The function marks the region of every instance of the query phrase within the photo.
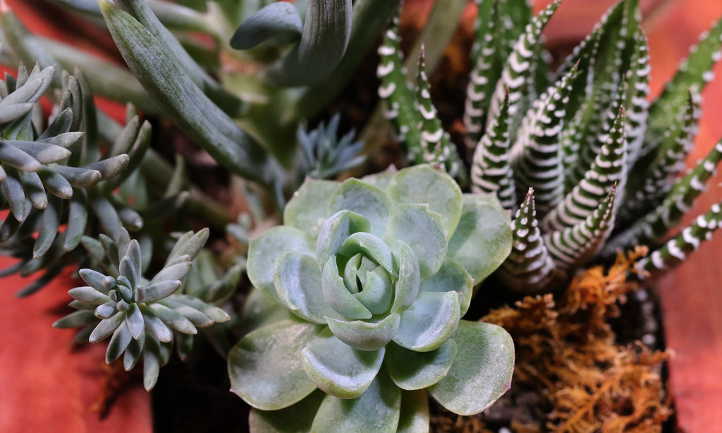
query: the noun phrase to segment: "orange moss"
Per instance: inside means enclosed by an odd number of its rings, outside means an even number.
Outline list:
[[[524,298],[511,307],[504,307],[492,311],[481,320],[505,327],[514,338],[517,350],[515,374],[510,397],[533,394],[539,411],[545,414],[537,419],[516,419],[513,415],[511,428],[514,433],[660,433],[664,422],[671,414],[660,369],[666,358],[666,353],[652,351],[640,344],[618,345],[608,320],[619,315],[618,302],[639,286],[629,278],[633,262],[647,252],[641,248],[626,255],[619,255],[614,265],[607,270],[600,266],[589,269],[574,278],[566,291],[556,299],[550,294]],[[464,418],[443,413],[432,418],[433,432],[486,433],[490,431],[482,416]],[[511,407],[512,412],[519,408]]]

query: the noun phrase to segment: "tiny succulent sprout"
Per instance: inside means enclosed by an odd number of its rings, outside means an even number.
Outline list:
[[[110,338],[106,352],[106,362],[111,363],[122,357],[124,370],[129,371],[142,359],[144,375],[144,387],[149,390],[155,385],[160,367],[168,362],[174,343],[180,358],[184,359],[192,346],[193,338],[198,329],[231,319],[225,311],[179,291],[195,257],[208,238],[208,229],[196,233],[188,232],[179,239],[162,269],[149,280],[142,277],[144,264],[142,248],[136,239],[117,245],[117,255],[120,259],[117,267],[110,265],[108,271],[112,276],[90,269],[81,269],[78,274],[87,285],[70,289],[69,294],[74,299],[70,304],[76,311],[55,322],[53,326],[60,328],[82,327],[80,334],[93,344]]]
[[[493,324],[461,320],[468,310],[475,286],[498,268],[510,252],[512,237],[508,215],[493,195],[464,194],[450,175],[425,164],[340,182],[308,179],[292,198],[284,211],[284,225],[269,229],[250,242],[247,273],[255,288],[245,306],[245,318],[258,325],[229,352],[228,366],[232,390],[254,408],[250,417],[251,432],[279,432],[292,425],[300,432],[396,432],[411,424],[429,428],[428,394],[446,409],[463,416],[481,412],[509,389],[514,362],[514,345],[507,331]]]

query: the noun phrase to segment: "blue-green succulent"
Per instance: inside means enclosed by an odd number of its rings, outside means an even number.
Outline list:
[[[284,211],[284,224],[270,229],[251,241],[248,256],[248,275],[255,289],[247,303],[245,317],[254,327],[229,353],[228,364],[232,390],[254,408],[250,417],[251,432],[428,432],[429,415],[427,394],[451,412],[463,415],[479,414],[509,388],[514,364],[514,345],[508,333],[497,325],[460,319],[467,313],[476,286],[504,261],[511,249],[512,236],[509,217],[493,195],[463,193],[451,176],[426,164],[341,183],[308,179],[292,198]]]

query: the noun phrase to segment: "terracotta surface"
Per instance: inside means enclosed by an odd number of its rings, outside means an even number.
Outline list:
[[[102,401],[105,380],[110,372],[104,363],[104,346],[96,345],[77,351],[72,350],[73,330],[54,330],[50,325],[61,316],[68,301],[67,290],[72,287],[70,278],[60,278],[35,296],[17,300],[14,293],[29,282],[17,277],[4,278],[0,284],[0,327],[3,331],[0,346],[0,433],[151,433],[152,427],[149,399],[141,386],[133,386],[116,401],[106,418],[101,420],[97,409]],[[4,268],[12,263],[10,259],[0,258],[0,267]]]
[[[722,258],[722,237],[719,233],[712,241],[704,245],[688,262],[660,281],[668,346],[675,354],[670,363],[671,392],[675,395],[679,426],[687,433],[722,433]],[[722,16],[722,1],[698,0],[680,1],[656,24],[650,35],[653,77],[656,88],[673,73],[680,58],[686,54],[688,46],[696,40],[698,34],[710,26],[714,19]],[[700,133],[692,160],[700,159],[722,136],[722,67],[718,64],[716,70],[717,79],[710,84],[704,94],[704,111]],[[711,181],[712,187],[700,200],[690,214],[695,216],[703,212],[714,202],[722,200],[721,174]]]

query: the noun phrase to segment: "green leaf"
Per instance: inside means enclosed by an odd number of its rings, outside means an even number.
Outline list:
[[[455,291],[448,292],[422,292],[418,298],[408,309],[401,313],[401,320],[399,328],[393,339],[397,344],[408,349],[419,352],[428,352],[438,348],[456,331],[460,318],[459,296]]]
[[[390,200],[384,192],[375,187],[356,179],[349,179],[341,184],[331,199],[328,210],[330,215],[341,210],[346,210],[354,212],[366,218],[369,222],[371,227],[370,232],[377,235],[383,235],[389,218],[391,206]]]
[[[325,396],[322,391],[316,391],[304,399],[294,405],[287,408],[275,411],[262,411],[255,409],[251,409],[249,417],[249,425],[251,433],[309,433],[314,418]]]
[[[279,259],[287,253],[291,252],[306,253],[312,253],[310,243],[305,233],[298,229],[286,226],[278,226],[270,229],[251,241],[249,247],[247,270],[249,279],[254,286],[265,290],[275,295],[274,282],[274,277]]]
[[[460,309],[460,317],[464,316],[468,310],[473,294],[473,289],[474,281],[462,266],[455,262],[447,260],[435,275],[421,282],[421,292],[457,292]]]
[[[320,263],[325,263],[329,257],[336,254],[346,239],[351,235],[358,232],[365,232],[369,230],[369,224],[366,218],[353,212],[347,211],[340,211],[335,214],[323,222],[316,241],[316,254],[317,258]]]
[[[399,326],[399,314],[390,314],[381,320],[376,322],[358,321],[347,321],[330,318],[328,320],[328,326],[335,336],[345,343],[360,350],[373,351],[383,348],[391,340]]]
[[[301,230],[314,236],[318,232],[323,221],[334,213],[328,211],[331,199],[341,186],[337,182],[307,178],[300,188],[293,195],[293,196],[284,209],[284,224]]]
[[[428,210],[428,206],[405,204],[395,207],[389,226],[386,238],[404,242],[411,247],[417,258],[422,278],[425,278],[437,272],[447,254],[447,241],[441,223],[439,215]]]
[[[427,392],[420,390],[415,391],[402,391],[402,397],[400,417],[396,433],[429,433],[430,429],[430,418]]]
[[[267,152],[255,142],[232,121],[219,107],[209,100],[192,80],[181,65],[176,62],[171,53],[165,50],[165,44],[131,15],[116,4],[106,0],[101,0],[100,7],[108,27],[117,46],[130,68],[146,89],[180,125],[189,134],[220,163],[232,172],[247,178],[267,185],[275,183],[279,174],[276,164],[268,158]],[[191,105],[186,101],[195,101]]]
[[[230,44],[234,49],[241,50],[250,49],[264,42],[271,40],[275,43],[286,43],[291,42],[299,38],[303,30],[303,23],[297,9],[292,3],[276,2],[264,7],[244,21],[231,38]]]
[[[325,316],[330,314],[323,298],[320,266],[312,256],[295,253],[289,253],[279,259],[274,279],[276,291],[281,301],[295,314],[308,321],[320,324],[326,324]]]
[[[430,210],[437,213],[441,216],[444,232],[448,239],[454,231],[461,217],[463,204],[461,190],[454,180],[448,175],[427,165],[419,165],[399,171],[392,179],[388,193],[395,203],[428,204]]]
[[[351,34],[353,8],[351,0],[318,0],[312,2],[307,6],[302,34],[300,43],[286,56],[280,66],[271,72],[271,76],[277,83],[287,86],[300,86],[316,84],[326,79],[334,70],[342,60],[349,42]]]
[[[272,294],[265,290],[257,288],[251,290],[243,307],[240,323],[238,329],[241,334],[246,333],[251,331],[276,322],[293,319],[294,317]]]
[[[417,298],[420,288],[421,277],[419,264],[413,249],[403,242],[399,241],[394,241],[392,245],[396,261],[398,265],[398,271],[395,289],[395,296],[392,307],[392,312],[397,312],[405,309],[411,305]]]
[[[328,395],[323,401],[317,413],[310,431],[314,433],[396,433],[399,421],[401,404],[401,391],[383,374],[379,374],[363,395],[356,399],[343,399]]]
[[[351,294],[345,285],[343,279],[339,274],[335,256],[331,257],[324,266],[322,273],[322,291],[326,303],[344,318],[349,320],[364,319],[370,319],[372,314],[356,297]]]
[[[385,352],[383,348],[376,351],[366,351],[354,349],[333,335],[319,335],[303,348],[301,355],[306,373],[316,385],[326,393],[337,397],[346,399],[359,397],[365,392],[379,372],[383,361]]]
[[[430,389],[431,396],[447,410],[460,415],[471,415],[479,413],[487,408],[510,388],[514,363],[514,345],[510,335],[503,328],[488,323],[461,321],[458,332],[454,337],[458,348],[458,353],[448,374],[437,384]]]
[[[235,345],[228,354],[228,373],[231,384],[231,391],[255,408],[263,410],[276,410],[288,407],[300,401],[316,389],[316,385],[305,373],[300,352],[316,333],[316,327],[310,324],[293,321],[281,321],[261,328],[248,334]]]
[[[358,253],[361,253],[368,257],[384,268],[389,273],[394,273],[393,256],[390,249],[383,240],[369,233],[360,232],[353,234],[347,238],[338,251],[341,256],[350,257]]]
[[[444,344],[434,351],[426,352],[411,351],[394,344],[387,346],[387,371],[396,385],[405,390],[416,390],[425,389],[437,383],[447,375],[457,354],[457,345],[453,339],[448,339]]]
[[[502,209],[496,198],[490,195],[473,194],[464,194],[464,206],[460,222],[449,243],[449,258],[461,264],[472,277],[475,285],[483,280],[501,265],[510,253],[512,236],[508,213]]]

